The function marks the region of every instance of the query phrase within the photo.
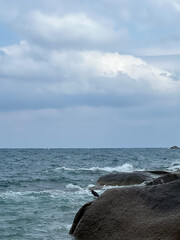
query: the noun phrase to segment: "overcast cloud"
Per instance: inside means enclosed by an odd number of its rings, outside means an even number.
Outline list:
[[[84,0],[48,1],[44,0],[20,1],[0,0],[0,117],[1,147],[156,147],[180,144],[178,136],[180,116],[179,112],[180,102],[180,72],[179,68],[180,58],[180,30],[178,26],[180,19],[180,2],[175,0],[100,0],[88,2]]]

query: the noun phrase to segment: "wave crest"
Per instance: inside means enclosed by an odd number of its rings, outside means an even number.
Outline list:
[[[168,169],[168,170],[173,171],[175,171],[180,170],[180,161],[176,160],[178,161],[174,161]]]
[[[109,172],[132,172],[138,169],[134,169],[133,165],[129,164],[130,163],[126,163],[120,166],[112,167],[99,167],[83,168],[70,168],[64,167],[66,166],[56,168],[55,171],[62,171],[60,170],[69,171],[91,171],[96,172],[100,171]]]

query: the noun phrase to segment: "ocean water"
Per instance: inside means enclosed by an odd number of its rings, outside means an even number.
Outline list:
[[[94,185],[99,177],[106,174],[114,172],[131,172],[137,170],[169,170],[174,171],[180,168],[180,150],[158,149],[0,149],[0,239],[7,240],[62,240],[70,240],[75,239],[68,233],[76,213],[83,204],[94,199],[88,188]],[[101,194],[105,189],[98,191]]]

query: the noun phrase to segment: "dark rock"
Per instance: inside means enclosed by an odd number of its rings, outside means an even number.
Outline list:
[[[180,179],[180,174],[173,173],[169,173],[165,175],[155,179],[150,182],[149,182],[145,185],[154,185],[161,184],[173,181],[179,179]]]
[[[135,172],[123,172],[114,174],[110,174],[103,176],[98,179],[97,184],[102,185],[120,186],[129,185],[140,184],[146,181],[148,181],[152,180],[152,177],[150,173],[148,172],[144,172],[139,171]]]
[[[170,173],[166,171],[156,170],[152,170],[154,171],[144,171],[150,173],[151,173],[155,175],[162,175]]]
[[[95,185],[91,187],[89,187],[90,192],[92,190],[102,190],[103,188],[103,186]]]
[[[79,240],[121,240],[119,239],[128,240],[180,240],[180,179],[169,183],[152,186],[141,186],[111,189],[106,191],[96,200],[88,205],[85,205],[78,213],[79,216],[74,217],[79,220],[72,227],[73,231],[70,232]]]
[[[87,203],[82,207],[80,209],[77,213],[74,219],[73,225],[72,226],[69,232],[69,234],[73,234],[76,228],[84,213],[87,209],[92,203],[93,202],[88,202],[90,203]]]
[[[173,146],[168,149],[180,149],[180,147],[176,146]]]

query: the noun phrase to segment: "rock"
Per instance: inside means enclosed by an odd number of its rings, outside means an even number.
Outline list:
[[[79,220],[72,227],[73,231],[71,231],[77,240],[121,240],[119,239],[127,240],[179,240],[180,238],[180,179],[169,183],[152,186],[139,186],[120,188],[116,188],[105,191],[102,195],[90,204],[85,206],[80,210],[75,218]]]
[[[77,213],[74,219],[73,225],[72,226],[69,232],[71,234],[73,234],[78,224],[87,208],[92,204],[92,202],[88,202],[90,203],[87,203],[81,208],[80,209]]]
[[[151,173],[155,175],[164,175],[170,173],[166,171],[157,170],[153,170],[155,171],[144,171],[150,173]]]
[[[176,146],[173,146],[168,149],[180,149],[180,147]]]
[[[102,185],[121,186],[128,185],[140,184],[146,181],[148,181],[152,180],[152,177],[150,173],[148,172],[138,171],[136,172],[123,172],[114,174],[110,174],[103,176],[98,179],[97,184]]]
[[[154,185],[161,184],[173,181],[179,179],[180,179],[180,173],[169,173],[165,175],[155,179],[150,182],[149,182],[145,185]]]
[[[102,190],[103,188],[103,186],[95,185],[91,187],[89,187],[90,192],[92,190]]]

